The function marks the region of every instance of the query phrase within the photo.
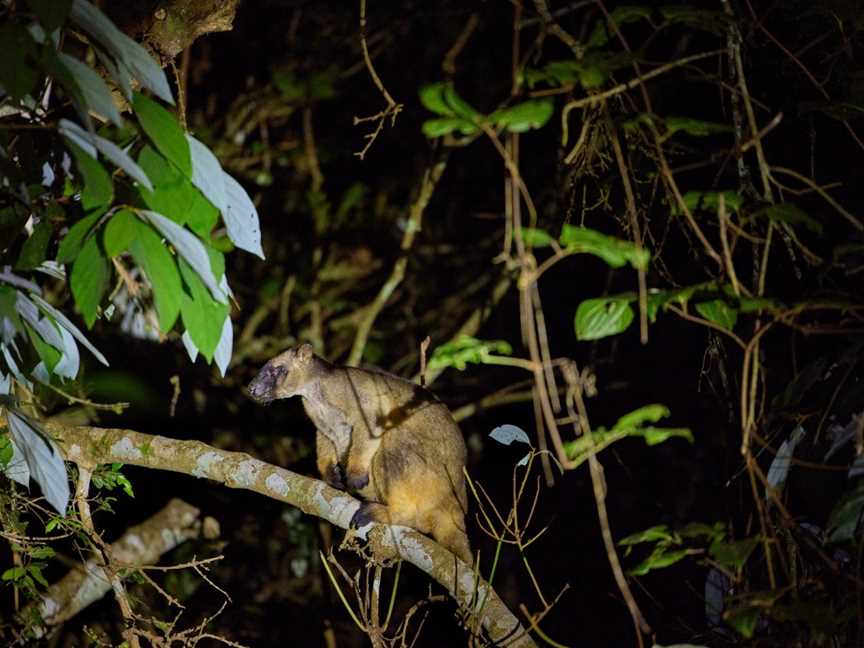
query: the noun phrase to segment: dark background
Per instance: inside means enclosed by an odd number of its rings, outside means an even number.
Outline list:
[[[392,128],[388,122],[362,162],[356,156],[373,124],[353,125],[353,117],[375,114],[385,105],[361,61],[357,3],[282,1],[241,3],[231,32],[203,36],[188,51],[188,129],[208,143],[257,200],[267,261],[240,253],[229,255],[228,273],[241,310],[235,310],[235,337],[293,274],[297,280],[287,331],[269,311],[224,378],[207,365],[189,363],[178,342],[159,346],[129,339],[101,324],[99,345],[116,369],[88,372],[93,399],[132,400],[133,408],[121,417],[102,414],[97,424],[207,442],[314,475],[313,429],[297,399],[262,408],[250,401],[243,388],[269,356],[308,337],[308,302],[321,265],[314,250],[372,271],[327,307],[334,319],[371,300],[398,255],[402,218],[434,149],[420,128],[429,115],[417,99],[420,86],[444,79],[440,62],[473,12],[479,25],[457,60],[455,87],[477,109],[488,113],[509,95],[513,2],[368,3],[368,36],[376,70],[391,95],[405,106]],[[598,258],[583,255],[559,263],[540,283],[553,356],[567,356],[596,371],[599,395],[588,402],[592,426],[610,426],[620,415],[647,403],[663,403],[673,412],[663,425],[691,428],[696,444],[677,439],[649,449],[641,440],[625,440],[603,454],[610,521],[616,539],[657,524],[724,521],[736,539],[756,532],[750,488],[739,452],[738,396],[741,353],[707,328],[662,313],[643,347],[635,324],[619,336],[590,343],[575,340],[574,309],[585,298],[637,289],[633,270],[611,270]],[[321,532],[317,521],[256,495],[183,476],[124,468],[135,489],[135,498],[96,518],[109,540],[159,509],[170,496],[179,495],[220,522],[221,541],[184,544],[172,562],[221,552],[225,557],[209,575],[233,600],[210,630],[249,646],[323,646],[332,626],[339,646],[368,645],[348,617],[318,561]],[[504,265],[493,262],[502,245],[505,169],[490,143],[482,138],[454,152],[427,211],[404,281],[375,324],[366,361],[409,377],[416,371],[418,342],[429,333],[439,345],[485,300]],[[561,645],[635,646],[632,624],[606,560],[586,466],[541,487],[534,526],[548,529],[526,554],[548,600],[569,587],[540,626]],[[826,103],[794,63],[761,32],[745,4],[732,3],[740,19],[748,83],[763,126],[779,111],[785,119],[763,142],[774,164],[797,169],[822,183],[841,182],[832,195],[853,213],[861,212],[861,152],[838,119],[813,107]],[[520,169],[540,212],[540,226],[555,234],[563,223],[581,223],[623,238],[624,200],[613,159],[576,169],[563,163],[560,116],[565,94],[548,126],[521,137]],[[851,15],[853,2],[753,3],[760,20],[793,52],[812,44],[801,56],[836,100],[861,97],[860,32],[838,36],[832,21]],[[855,336],[807,336],[780,326],[763,344],[766,407],[759,429],[778,446],[796,421],[817,420],[837,383],[818,384],[790,409],[771,405],[802,367],[819,358],[843,358]],[[708,633],[704,611],[705,565],[696,557],[634,581],[634,594],[661,644],[684,642],[727,645],[732,634]],[[840,242],[862,243],[860,237],[822,203],[808,194],[799,200],[826,229],[808,241],[828,262],[809,266],[775,241],[767,293],[789,303],[831,293],[857,300],[858,280],[830,262],[832,249]],[[660,197],[648,191],[657,164],[638,142],[627,140],[628,157],[639,179],[640,210],[652,249],[663,259],[648,272],[649,287],[681,286],[716,278],[705,258]],[[529,403],[485,410],[460,424],[470,448],[469,472],[507,510],[514,467],[525,448],[502,447],[487,437],[493,427],[512,422],[534,435],[533,411]],[[729,97],[718,87],[725,63],[710,59],[647,84],[655,113],[731,123]],[[736,189],[738,181],[730,136],[684,137],[670,144],[672,166],[707,162],[675,177],[687,189]],[[724,47],[723,32],[640,22],[625,28],[629,44],[648,62],[667,62],[681,56]],[[325,193],[333,206],[358,181],[368,189],[364,202],[347,219],[316,230],[309,201],[310,178],[301,113],[310,106]],[[788,505],[798,520],[822,525],[846,483],[843,473],[795,469],[787,488]],[[524,377],[518,369],[479,365],[445,372],[432,388],[453,410]],[[505,547],[494,585],[512,610],[541,608],[517,552]],[[217,611],[223,596],[192,575],[171,575],[166,587],[184,600],[187,624]],[[479,339],[507,339],[522,357],[517,296],[513,288],[483,325]],[[415,646],[464,645],[451,603],[435,603]],[[603,14],[592,3],[550,3],[564,29],[583,40]],[[285,97],[273,79],[281,73],[304,79],[323,74],[333,84],[333,98]],[[85,626],[111,628],[117,614],[109,598],[69,622],[63,641],[73,646]],[[408,566],[402,571],[396,619],[427,594],[427,581]],[[829,418],[844,422],[861,402],[856,370]],[[573,55],[549,35],[527,60],[531,66]],[[353,328],[327,328],[329,359],[344,361]],[[640,107],[638,90],[609,104],[609,118],[620,122]],[[495,547],[470,520],[468,533],[486,571]],[[230,124],[269,111],[268,101],[285,109],[253,125],[243,139]],[[583,214],[579,207],[583,190],[593,198],[608,192],[605,208]],[[172,375],[179,375],[181,391],[174,417],[169,416]],[[143,589],[133,591],[159,615],[165,602]],[[784,645],[797,626],[777,633],[760,645]],[[764,587],[757,556],[747,587]],[[538,36],[538,25],[523,30],[523,53]],[[344,552],[338,556],[351,575],[362,564]],[[739,275],[750,282],[750,259],[742,250]],[[631,67],[616,71],[607,86],[632,78]],[[818,462],[825,449],[805,445],[801,453]],[[738,333],[749,336],[754,319],[741,317]],[[477,280],[478,290],[444,300]],[[687,3],[718,12],[720,3]],[[773,455],[763,451],[759,462],[765,471]],[[758,179],[752,152],[744,159]],[[530,2],[522,15],[537,18]],[[571,144],[579,126],[571,117]]]

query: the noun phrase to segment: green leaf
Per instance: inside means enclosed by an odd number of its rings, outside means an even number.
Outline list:
[[[0,59],[0,83],[9,95],[17,99],[21,99],[30,94],[37,80],[38,74],[30,62],[34,55],[36,48],[31,36],[26,28],[13,22],[7,22],[0,27],[0,52],[4,52]]]
[[[197,273],[181,258],[179,262],[180,271],[184,282],[189,290],[189,294],[183,293],[181,299],[181,312],[183,323],[195,345],[210,363],[222,333],[224,323],[229,311],[229,305],[215,301]]]
[[[740,211],[742,203],[742,199],[739,193],[734,191],[715,192],[711,191],[707,192],[693,191],[685,193],[682,198],[684,203],[691,211],[699,209],[716,212],[719,205],[719,195],[723,196],[727,213],[731,213]],[[674,214],[680,213],[676,204],[672,210]]]
[[[782,303],[774,299],[761,297],[749,297],[741,294],[737,299],[739,309],[741,313],[762,312],[760,311],[776,312],[783,309]],[[735,294],[730,284],[724,285],[724,291],[729,298]]]
[[[661,419],[669,416],[670,412],[667,406],[660,404],[649,404],[641,407],[619,418],[613,426],[612,431],[617,431],[640,427],[643,423],[648,422],[655,423]]]
[[[79,220],[69,230],[59,245],[56,261],[59,263],[68,263],[74,260],[78,255],[84,243],[85,239],[99,219],[104,213],[104,209],[99,209]]]
[[[219,212],[217,208],[196,189],[193,188],[193,199],[189,207],[186,218],[186,223],[189,228],[205,241],[209,241],[214,227],[216,226],[219,216]]]
[[[766,217],[770,220],[786,223],[793,226],[801,225],[809,231],[820,235],[823,231],[823,225],[810,216],[796,205],[792,203],[785,202],[760,209],[753,214],[752,218]]]
[[[460,118],[469,124],[476,123],[485,117],[459,96],[452,83],[436,83],[422,86],[419,93],[420,101],[428,110],[444,117],[456,117]],[[427,134],[427,137],[438,136]]]
[[[101,207],[106,207],[112,202],[114,193],[112,180],[109,174],[100,163],[83,150],[67,139],[67,145],[72,152],[82,179],[81,204],[86,212]]]
[[[42,574],[40,566],[35,564],[30,564],[27,568],[28,572],[33,578],[36,581],[42,586],[47,588],[49,584]]]
[[[53,230],[53,225],[46,219],[44,219],[34,227],[33,231],[23,245],[15,266],[18,270],[31,270],[39,266],[46,258],[48,245],[50,241]]]
[[[113,257],[117,256],[128,249],[137,235],[140,221],[136,218],[132,212],[127,209],[121,209],[115,213],[107,223],[104,230],[103,237],[103,242],[106,253],[108,257]]]
[[[161,331],[166,334],[174,325],[180,312],[182,289],[176,262],[159,235],[151,226],[139,221],[137,235],[130,247],[130,251],[135,261],[146,274],[153,288],[153,296]]]
[[[49,373],[53,373],[62,356],[61,352],[43,339],[30,325],[25,323],[24,325],[30,339],[31,343],[35,349],[39,357],[43,362]]]
[[[681,131],[693,136],[703,137],[723,133],[727,133],[732,131],[731,127],[725,124],[705,121],[683,117],[666,117],[664,121],[667,129],[666,137],[669,137],[675,133]]]
[[[3,581],[7,582],[11,581],[14,582],[20,579],[24,576],[26,572],[24,568],[25,567],[17,566],[5,570],[0,577]]]
[[[629,263],[634,269],[646,269],[650,260],[650,252],[644,247],[640,249],[634,243],[606,235],[593,229],[565,224],[558,241],[569,250],[592,254],[599,257],[612,267],[617,268]]]
[[[84,245],[74,263],[70,279],[71,288],[78,310],[82,315],[88,328],[92,328],[97,316],[98,308],[107,287],[110,275],[108,263],[99,246],[96,237],[91,237]]]
[[[542,247],[552,245],[553,237],[544,230],[536,228],[523,227],[521,231],[523,240],[526,245],[530,247]]]
[[[639,434],[644,438],[647,445],[651,446],[658,445],[671,438],[682,438],[690,442],[691,444],[695,442],[691,431],[687,428],[660,428],[652,426],[638,429]]]
[[[159,231],[171,244],[179,257],[185,260],[198,274],[216,300],[228,304],[228,297],[213,273],[212,264],[206,245],[193,233],[158,213],[146,210],[141,210],[138,215],[145,219]]]
[[[710,282],[705,282],[673,290],[663,291],[651,290],[648,295],[647,304],[648,316],[650,321],[654,322],[657,314],[660,308],[665,308],[667,304],[674,302],[680,306],[685,307],[696,294],[716,295],[718,291],[718,287],[716,282],[712,281]]]
[[[463,335],[453,342],[442,345],[436,348],[429,362],[429,367],[433,369],[453,367],[461,371],[465,369],[468,363],[474,363],[481,364],[486,362],[491,355],[509,355],[513,352],[511,345],[504,340],[488,341],[480,340],[469,336]]]
[[[605,83],[609,76],[607,71],[601,65],[584,65],[579,73],[579,82],[585,90],[597,89]]]
[[[731,331],[734,327],[737,321],[738,311],[721,299],[714,300],[695,304],[695,310],[706,319],[713,322],[726,329]]]
[[[495,112],[489,117],[496,126],[505,128],[514,133],[519,133],[544,126],[550,119],[554,111],[554,103],[550,98],[529,100]]]
[[[722,565],[728,568],[736,571],[741,569],[747,561],[755,548],[760,544],[761,539],[758,535],[750,538],[746,538],[738,541],[726,542],[722,540],[716,540],[709,546],[709,554]]]
[[[649,557],[644,560],[638,565],[627,572],[632,575],[643,575],[653,570],[665,568],[680,561],[693,551],[689,549],[678,549],[670,550],[666,545],[658,545]]]
[[[442,118],[427,120],[422,124],[422,131],[425,136],[430,139],[450,134],[457,131],[464,135],[470,135],[478,132],[479,128],[473,123],[467,120],[457,117]]]
[[[54,549],[48,546],[37,546],[29,551],[29,555],[31,559],[38,560],[43,560],[50,559],[56,556]]]
[[[146,205],[151,209],[171,219],[181,225],[186,223],[191,209],[200,195],[198,191],[184,175],[164,157],[150,146],[144,146],[139,154],[138,163],[154,185],[154,191],[149,191],[143,187],[138,187],[139,194]]]
[[[191,156],[188,143],[182,129],[173,115],[155,101],[140,93],[135,93],[133,100],[133,109],[143,129],[159,151],[169,160],[188,178],[192,176]]]
[[[469,121],[477,122],[485,117],[469,104],[456,92],[455,87],[452,83],[446,83],[443,92],[444,100],[455,116],[460,117]]]
[[[642,543],[662,541],[673,541],[675,537],[667,525],[658,525],[630,535],[618,541],[618,546],[630,546]]]
[[[39,21],[46,33],[51,33],[63,25],[68,15],[73,0],[27,0],[27,4],[36,15]]]
[[[419,97],[422,105],[432,112],[446,117],[453,116],[453,112],[446,103],[444,97],[444,88],[446,84],[442,83],[426,84],[420,88]]]
[[[209,246],[204,246],[209,259],[211,268],[214,276],[217,281],[220,280],[225,273],[225,260],[224,255],[221,251]]]
[[[575,328],[577,339],[584,341],[598,339],[620,333],[626,330],[634,319],[634,312],[629,303],[635,296],[629,298],[617,296],[591,299],[585,300],[578,306],[575,317]]]
[[[87,111],[92,110],[96,113],[109,119],[119,127],[123,127],[123,121],[107,86],[100,76],[89,66],[75,58],[62,52],[57,52],[58,64],[63,66],[69,75],[61,75],[61,81],[64,81],[64,88],[70,80],[76,84],[72,94],[80,93],[79,97]]]
[[[122,87],[128,86],[128,78],[131,72],[140,83],[168,103],[173,103],[170,87],[163,71],[143,46],[130,38],[122,32],[93,4],[84,0],[75,0],[71,8],[69,19],[104,47],[114,57],[116,65],[112,63],[112,74],[119,79],[118,84]],[[102,62],[110,60],[106,56]]]
[[[8,434],[0,435],[0,471],[4,471],[13,457],[13,448]]]

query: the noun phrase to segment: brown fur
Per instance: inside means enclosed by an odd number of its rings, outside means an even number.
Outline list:
[[[463,470],[466,459],[466,448],[461,434],[447,407],[426,390],[408,381],[387,373],[334,365],[315,355],[309,345],[286,351],[270,360],[249,385],[249,392],[261,402],[300,395],[305,409],[317,429],[317,464],[322,477],[333,486],[357,494],[365,500],[352,520],[352,526],[362,526],[371,521],[409,526],[428,534],[470,564],[472,558],[463,520],[468,504]]]

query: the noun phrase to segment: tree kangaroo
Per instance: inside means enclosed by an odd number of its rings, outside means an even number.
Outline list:
[[[410,526],[433,537],[467,563],[471,565],[471,552],[463,518],[467,509],[467,494],[463,471],[466,461],[466,447],[460,431],[446,406],[426,389],[389,373],[334,365],[314,354],[311,345],[305,344],[286,351],[268,361],[249,385],[250,394],[261,403],[298,395],[302,397],[304,409],[317,428],[317,466],[324,480],[334,487],[355,493],[365,500],[350,522],[357,528],[372,521]]]

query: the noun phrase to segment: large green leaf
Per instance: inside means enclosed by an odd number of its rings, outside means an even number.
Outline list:
[[[644,575],[650,571],[668,567],[678,562],[694,551],[687,549],[672,549],[668,545],[658,544],[649,556],[636,566],[628,570],[628,574],[637,576]]]
[[[107,86],[100,76],[89,66],[75,58],[62,52],[57,52],[58,59],[57,63],[65,68],[69,76],[63,75],[65,80],[73,80],[80,98],[86,106],[86,110],[90,110],[109,119],[119,127],[123,127],[123,121]]]
[[[79,311],[82,315],[88,328],[91,328],[97,318],[98,308],[107,287],[110,275],[108,263],[98,244],[96,236],[88,239],[82,248],[74,263],[70,279],[72,293]]]
[[[228,315],[229,305],[215,301],[197,273],[181,258],[179,264],[182,277],[188,289],[188,294],[184,292],[181,299],[181,312],[183,323],[196,347],[204,355],[208,362],[212,361],[213,355],[221,337],[225,319]]]
[[[173,115],[155,101],[140,93],[135,93],[133,100],[133,109],[143,129],[159,151],[169,160],[188,178],[192,177],[191,155],[188,142],[182,129]]]
[[[107,206],[112,202],[114,191],[111,177],[101,164],[87,153],[69,140],[66,141],[72,153],[82,179],[81,203],[85,211],[90,211],[97,208]]]
[[[465,135],[472,134],[478,131],[477,124],[488,119],[483,114],[479,112],[458,95],[452,83],[436,83],[423,86],[420,90],[419,94],[421,102],[429,110],[441,116],[441,118],[427,120],[422,127],[424,135],[429,138],[437,137],[458,131]]]
[[[645,248],[638,248],[635,243],[610,236],[589,228],[564,224],[559,240],[561,245],[570,250],[592,254],[599,257],[612,267],[617,268],[629,263],[633,267],[639,269],[646,269],[650,260],[650,252]]]
[[[426,84],[420,88],[419,97],[422,104],[430,111],[445,117],[450,116],[454,114],[451,108],[447,105],[444,95],[444,83]]]
[[[121,209],[112,216],[105,227],[103,235],[103,241],[106,254],[110,257],[116,256],[127,250],[136,237],[138,230],[140,221],[136,218],[132,212],[127,209]]]
[[[186,229],[158,213],[146,210],[142,210],[139,214],[155,227],[172,245],[180,258],[184,259],[199,275],[214,297],[219,301],[227,304],[228,298],[214,275],[207,247],[199,238]]]
[[[104,213],[104,208],[97,210],[81,219],[72,226],[60,243],[56,260],[59,263],[68,263],[74,260],[78,255],[88,234],[99,219]]]
[[[544,126],[550,119],[554,111],[554,105],[551,99],[532,99],[498,111],[492,114],[490,118],[496,126],[505,128],[513,133],[519,133]]]
[[[122,169],[127,175],[147,188],[152,190],[152,183],[144,172],[125,151],[112,141],[85,130],[75,123],[65,119],[61,119],[58,124],[58,132],[87,152],[95,159],[97,154],[93,149]]]
[[[47,248],[50,241],[53,230],[53,225],[46,219],[44,219],[33,228],[32,233],[24,243],[16,263],[16,268],[22,270],[31,270],[39,266],[46,258]]]
[[[636,296],[626,296],[604,297],[585,300],[578,306],[575,317],[575,327],[577,339],[582,340],[593,340],[618,334],[626,330],[634,319],[634,312],[629,302]]]
[[[62,356],[61,352],[43,339],[30,325],[25,323],[24,326],[33,347],[44,364],[49,373],[53,373]]]
[[[153,183],[154,191],[149,191],[143,187],[139,187],[139,192],[145,204],[151,209],[171,219],[181,225],[186,223],[192,206],[196,201],[196,195],[200,195],[198,191],[184,175],[164,157],[150,146],[144,146],[141,151],[138,158],[138,163]]]
[[[153,228],[139,221],[137,235],[131,244],[130,251],[134,260],[146,274],[153,288],[153,297],[159,321],[160,330],[165,333],[172,328],[179,314],[182,290],[180,277],[175,260],[160,237]]]
[[[144,86],[168,103],[173,103],[170,87],[163,71],[146,49],[121,31],[96,7],[86,0],[73,0],[69,20],[86,32],[109,52],[114,59],[111,67],[112,77],[119,73],[118,82],[121,88],[127,86],[130,73]],[[108,61],[107,56],[103,61]]]
[[[717,299],[695,304],[696,311],[706,319],[715,323],[727,330],[732,330],[737,322],[738,311],[732,306],[722,299]]]

